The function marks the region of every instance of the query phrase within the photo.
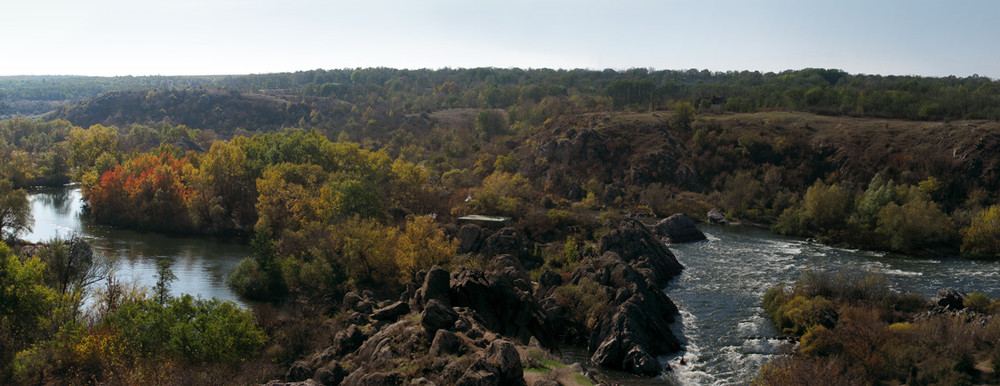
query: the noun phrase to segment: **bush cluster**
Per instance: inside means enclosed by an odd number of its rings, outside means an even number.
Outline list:
[[[763,304],[767,314],[783,332],[800,338],[799,349],[792,355],[774,360],[763,368],[756,380],[757,384],[811,384],[821,374],[824,384],[969,384],[981,375],[977,365],[1000,368],[1000,315],[996,314],[998,302],[981,293],[973,293],[965,298],[966,313],[930,313],[930,303],[920,296],[899,294],[887,289],[879,274],[806,272],[790,289],[785,285],[776,286],[766,293]]]

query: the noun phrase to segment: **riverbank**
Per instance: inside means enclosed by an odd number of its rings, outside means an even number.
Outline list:
[[[781,282],[795,282],[805,270],[839,272],[880,272],[891,289],[904,293],[911,292],[930,298],[943,288],[985,292],[992,297],[1000,296],[1000,263],[943,256],[929,258],[834,247],[800,238],[775,235],[766,230],[746,227],[702,226],[708,240],[689,244],[675,244],[669,246],[686,270],[668,285],[665,292],[677,305],[682,315],[678,326],[684,347],[680,353],[660,358],[666,362],[676,364],[682,356],[688,360],[687,366],[675,366],[669,378],[680,384],[749,383],[765,363],[791,352],[791,345],[767,318],[761,306],[764,292]]]
[[[233,292],[226,284],[226,278],[241,260],[250,254],[250,248],[244,240],[210,237],[192,237],[172,235],[154,232],[141,232],[96,224],[83,216],[83,201],[79,186],[38,189],[29,192],[29,201],[35,225],[30,233],[22,237],[25,241],[33,243],[45,242],[57,237],[81,236],[93,246],[95,252],[115,261],[115,275],[124,282],[151,288],[155,285],[156,260],[167,259],[177,279],[171,289],[171,295],[190,294],[207,298],[215,297],[245,306],[251,304]]]

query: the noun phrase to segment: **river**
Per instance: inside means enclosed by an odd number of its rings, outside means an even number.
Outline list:
[[[1000,263],[946,258],[916,258],[902,255],[837,248],[794,238],[776,236],[765,230],[749,228],[708,226],[702,228],[708,237],[707,241],[669,246],[686,269],[670,283],[665,291],[681,310],[682,324],[676,328],[686,342],[685,352],[662,358],[676,369],[666,379],[679,384],[748,384],[763,364],[776,356],[789,351],[792,347],[787,341],[777,338],[778,334],[765,316],[761,304],[765,291],[780,282],[791,282],[799,278],[804,269],[861,272],[876,270],[883,273],[891,289],[932,296],[941,288],[952,287],[966,292],[976,290],[997,298],[1000,293]],[[677,366],[680,355],[689,362],[684,366]]]
[[[615,375],[624,384],[643,383],[708,384],[746,384],[765,362],[792,349],[766,319],[760,305],[764,292],[778,283],[795,281],[804,269],[827,270],[881,270],[894,290],[932,295],[939,289],[949,287],[965,291],[977,290],[995,297],[1000,296],[1000,263],[949,258],[916,258],[900,255],[836,248],[799,239],[776,236],[763,229],[707,226],[702,228],[708,237],[707,241],[669,246],[686,269],[667,286],[666,293],[679,307],[682,317],[675,330],[685,343],[684,352],[660,358],[675,369],[661,380]],[[225,284],[226,275],[250,252],[245,244],[223,239],[179,237],[117,229],[95,224],[81,217],[82,206],[80,190],[76,188],[35,190],[29,197],[35,222],[33,232],[23,238],[30,241],[44,241],[56,236],[81,235],[90,241],[96,250],[115,259],[118,278],[151,287],[155,282],[155,258],[169,258],[177,278],[170,291],[175,295],[185,293],[234,301],[246,305]],[[570,351],[566,358],[586,361],[586,354]],[[676,365],[682,355],[689,363],[683,366]]]
[[[51,188],[31,191],[29,197],[34,222],[33,231],[21,238],[31,242],[47,241],[57,236],[66,238],[77,234],[90,242],[95,251],[115,261],[115,276],[124,283],[150,287],[155,285],[156,259],[170,259],[172,271],[178,277],[171,285],[171,295],[190,294],[208,298],[214,297],[235,302],[244,306],[248,305],[226,286],[226,276],[245,257],[249,255],[249,247],[244,243],[220,238],[170,236],[153,232],[138,232],[96,224],[81,216],[83,210],[82,195],[79,188]]]

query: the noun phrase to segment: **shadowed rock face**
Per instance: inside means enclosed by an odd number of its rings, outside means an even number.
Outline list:
[[[697,228],[694,222],[684,214],[679,213],[670,216],[658,222],[654,228],[657,235],[661,236],[665,242],[672,244],[683,243],[705,240],[706,236]]]
[[[600,317],[588,340],[588,347],[592,354],[592,361],[603,366],[645,375],[657,375],[664,369],[656,359],[657,355],[674,352],[680,349],[680,343],[670,330],[670,326],[676,319],[678,309],[662,290],[671,278],[680,273],[683,268],[666,246],[642,223],[634,219],[621,219],[612,224],[612,230],[601,239],[600,246],[601,255],[588,258],[586,264],[573,272],[571,282],[578,285],[583,278],[593,281],[615,294],[612,305],[606,313]],[[546,313],[554,318],[560,317],[558,310],[546,308]],[[543,300],[543,304],[552,304]]]
[[[600,241],[600,253],[611,252],[617,253],[621,259],[643,274],[651,286],[662,289],[670,279],[681,273],[683,267],[676,259],[672,252],[639,220],[631,218],[624,218],[615,221],[612,225],[612,230],[603,236]]]

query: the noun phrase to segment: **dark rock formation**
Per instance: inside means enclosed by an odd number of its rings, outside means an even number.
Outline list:
[[[458,381],[456,385],[515,385],[526,385],[523,375],[523,370],[518,352],[513,343],[503,340],[494,340],[479,356],[472,366],[466,371]]]
[[[710,224],[722,225],[726,225],[728,221],[726,219],[724,215],[716,208],[712,208],[707,214],[707,219]]]
[[[625,218],[615,221],[612,225],[612,230],[601,238],[599,248],[601,254],[609,251],[617,253],[625,262],[631,265],[650,281],[650,284],[658,289],[665,287],[668,281],[675,276],[680,274],[683,268],[668,248],[643,224],[639,220],[631,218]]]
[[[684,243],[705,240],[706,236],[698,229],[693,221],[685,215],[680,213],[669,216],[657,223],[655,227],[656,234],[664,238],[667,243],[675,244],[676,243]]]
[[[466,268],[452,274],[449,292],[452,305],[456,307],[467,307],[475,311],[485,327],[490,331],[515,339],[520,342],[527,342],[532,335],[538,337],[546,347],[554,347],[552,335],[544,324],[540,308],[533,296],[529,282],[525,281],[527,273],[504,263],[510,259],[502,256],[495,260],[498,266],[504,267],[500,272]]]
[[[464,351],[465,346],[463,340],[456,333],[443,329],[439,329],[434,336],[428,355],[435,357],[446,355],[461,355]]]
[[[381,372],[369,373],[362,369],[358,369],[349,375],[342,383],[343,386],[394,386],[403,385],[403,376],[396,372]]]
[[[624,299],[611,314],[604,317],[592,333],[590,343],[590,350],[594,352],[591,359],[596,363],[607,367],[618,368],[630,372],[647,375],[657,375],[663,370],[656,359],[657,355],[674,352],[680,349],[680,343],[670,330],[670,326],[674,321],[678,312],[676,307],[662,291],[656,290],[640,289],[638,285],[634,285],[630,288],[619,290],[615,302]]]
[[[411,301],[411,309],[418,310],[422,309],[431,300],[437,300],[445,304],[450,306],[449,288],[450,280],[450,275],[448,271],[436,265],[424,276],[422,285],[415,293]]]
[[[585,279],[597,283],[604,292],[614,294],[610,305],[605,313],[599,316],[595,328],[590,332],[588,348],[593,353],[591,360],[600,365],[639,374],[654,375],[664,371],[655,356],[680,350],[680,343],[670,330],[670,326],[675,320],[678,310],[662,290],[670,279],[681,272],[683,268],[670,251],[640,221],[633,219],[622,219],[612,224],[612,230],[602,237],[600,244],[601,255],[588,257],[585,265],[576,269],[571,276],[571,283],[578,284]],[[565,323],[567,310],[559,306],[555,298],[546,298],[541,302],[548,324],[559,325]]]
[[[339,385],[347,375],[346,370],[338,363],[334,361],[330,365],[321,368],[317,370],[313,378],[313,380],[322,385]]]
[[[372,319],[385,321],[398,319],[400,317],[410,312],[410,307],[406,302],[396,301],[396,302],[374,311],[371,317]]]
[[[464,224],[459,230],[457,238],[459,241],[458,253],[464,253],[473,252],[479,250],[482,240],[483,230],[478,224]]]
[[[546,323],[533,291],[532,284],[521,260],[511,254],[499,254],[491,262],[492,269],[462,268],[452,274],[437,265],[426,272],[418,272],[399,300],[373,301],[371,292],[350,292],[344,296],[342,311],[348,315],[348,321],[356,320],[364,324],[350,326],[335,335],[330,346],[297,362],[288,370],[284,381],[302,384],[385,385],[415,384],[428,385],[521,385],[525,384],[518,345],[533,344],[534,349],[555,349],[555,333]],[[551,284],[562,279],[557,276],[548,280]]]
[[[442,302],[432,298],[427,304],[421,315],[421,324],[427,331],[431,335],[435,334],[438,330],[451,328],[458,319],[458,315],[453,309]]]
[[[286,373],[285,380],[291,382],[298,382],[305,381],[313,377],[313,370],[309,368],[308,364],[303,361],[295,361]]]
[[[965,294],[957,290],[950,288],[939,290],[936,295],[932,300],[934,304],[946,310],[960,310],[964,308],[964,302]]]
[[[534,257],[529,253],[530,247],[528,240],[522,233],[515,228],[511,227],[506,227],[499,230],[495,233],[487,238],[480,252],[487,257],[493,257],[501,255],[510,255],[515,257],[522,263],[523,267],[529,270],[536,268],[543,263],[540,258]]]
[[[350,310],[361,313],[369,314],[374,310],[376,303],[368,296],[362,296],[353,291],[346,293],[342,301],[341,307],[346,310]]]

